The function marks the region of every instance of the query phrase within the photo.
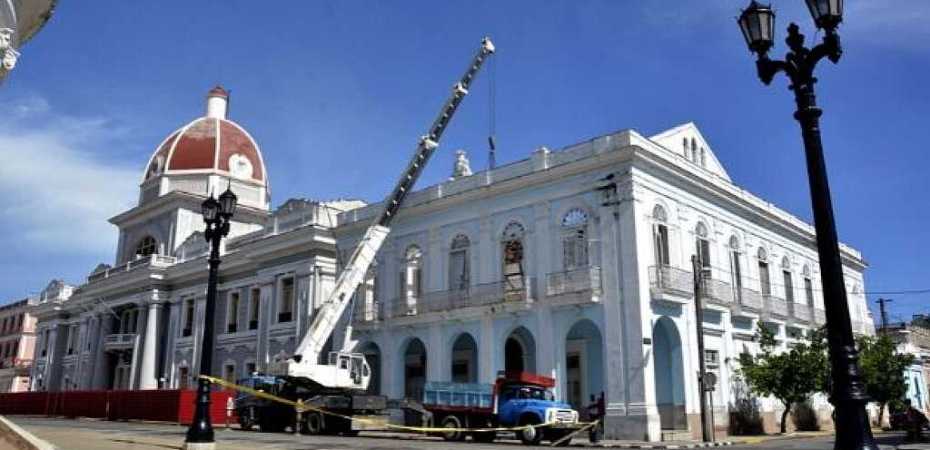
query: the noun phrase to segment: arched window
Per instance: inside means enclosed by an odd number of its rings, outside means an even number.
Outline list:
[[[740,246],[738,238],[735,236],[731,236],[729,243],[729,251],[732,283],[735,300],[740,303],[742,296],[742,281],[740,259]]]
[[[661,205],[656,205],[653,210],[654,227],[653,231],[656,266],[667,266],[670,264],[669,251],[669,242],[667,220],[667,215],[664,209]]]
[[[405,252],[404,267],[400,274],[400,298],[403,299],[402,303],[406,305],[406,310],[405,314],[410,315],[416,314],[416,309],[417,301],[422,292],[422,251],[415,245],[410,245]]]
[[[706,152],[704,147],[700,147],[700,166],[702,167],[706,167]]]
[[[697,162],[698,154],[697,141],[693,138],[691,138],[691,151],[690,153],[691,157],[691,161],[695,163]]]
[[[763,296],[771,296],[771,286],[769,268],[767,257],[767,253],[764,248],[760,247],[757,252],[758,265],[759,269],[760,289]]]
[[[578,208],[575,208],[568,211],[564,216],[561,223],[562,231],[563,261],[564,270],[573,270],[579,268],[588,266],[587,232],[588,216],[586,212]]]
[[[453,291],[459,291],[468,289],[470,282],[469,254],[470,240],[466,235],[460,234],[453,239],[450,248],[449,261],[449,288]]]
[[[791,264],[789,258],[786,256],[782,258],[781,264],[783,279],[783,283],[785,291],[785,298],[788,303],[793,304],[795,299],[793,281],[791,269]]]
[[[502,266],[502,271],[504,284],[505,298],[512,299],[520,299],[524,290],[523,264],[524,252],[524,246],[523,241],[525,234],[525,229],[519,222],[510,222],[505,228],[502,237],[502,253],[503,257]]]
[[[695,230],[696,238],[696,254],[704,272],[704,276],[710,277],[711,265],[711,257],[709,235],[706,225],[702,222],[699,222]]]
[[[684,138],[683,139],[683,153],[684,157],[690,159],[689,152],[689,145],[688,138],[686,137]]]
[[[814,299],[813,284],[812,280],[810,267],[806,264],[803,268],[802,272],[804,279],[805,299],[808,306],[814,306]]]
[[[157,253],[157,241],[151,236],[146,236],[140,240],[136,246],[135,255],[142,257],[148,256]]]

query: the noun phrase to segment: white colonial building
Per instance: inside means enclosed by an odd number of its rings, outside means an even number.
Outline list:
[[[734,368],[739,354],[756,348],[753,338],[758,323],[771,328],[786,347],[824,319],[813,227],[735,185],[697,128],[689,123],[647,138],[629,129],[553,151],[540,147],[527,159],[473,174],[462,155],[450,180],[412,192],[345,320],[353,323],[359,351],[367,355],[375,374],[370,390],[394,397],[419,397],[424,381],[491,382],[501,370],[525,370],[557,377],[557,395],[581,408],[592,394],[606,393],[608,436],[655,440],[682,432],[699,434],[695,311],[692,292],[691,255],[698,254],[710,273],[704,311],[705,361],[719,379],[713,398],[717,428],[725,431],[729,406],[735,396]],[[231,380],[261,370],[275,355],[291,352],[332,285],[336,273],[380,206],[353,201],[318,202],[290,199],[272,212],[267,174],[258,145],[225,114],[226,92],[217,88],[209,93],[207,115],[179,129],[157,146],[141,182],[139,205],[111,219],[121,232],[115,266],[100,265],[70,297],[41,303],[34,312],[39,317],[36,373],[45,373],[40,389],[146,389],[190,386],[197,368],[206,286],[205,245],[198,206],[208,192],[231,187],[241,198],[231,236],[225,242],[215,322],[217,333],[214,367],[215,374]],[[842,245],[852,321],[857,332],[872,333],[872,322],[864,296],[864,260],[858,251]],[[773,404],[764,403],[766,417],[774,420]]]

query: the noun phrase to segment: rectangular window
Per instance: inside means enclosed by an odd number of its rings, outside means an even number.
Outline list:
[[[253,362],[247,362],[245,366],[245,377],[251,377],[253,374],[257,372],[256,368],[256,364]]]
[[[235,374],[236,374],[235,369],[235,364],[228,364],[224,366],[223,377],[224,380],[230,383],[236,383]]]
[[[783,271],[783,280],[785,289],[786,301],[790,304],[794,304],[794,294],[793,281],[792,277],[791,272],[786,270],[787,271]]]
[[[284,278],[281,283],[281,301],[278,316],[278,322],[280,323],[293,321],[294,299],[295,293],[294,278],[288,277],[290,278]]]
[[[450,253],[450,271],[449,278],[450,290],[456,291],[465,290],[469,287],[469,278],[468,263],[467,259],[468,255],[468,251],[464,250],[455,250]]]
[[[68,329],[67,353],[69,355],[74,353],[77,331],[77,326],[69,326]]]
[[[669,256],[668,227],[662,224],[660,224],[655,226],[654,234],[656,258],[656,264],[660,266],[668,266],[670,260]]]
[[[697,244],[697,254],[701,263],[702,269],[704,269],[705,276],[709,278],[710,276],[711,265],[710,244],[709,240],[705,239],[698,239]]]
[[[738,252],[734,251],[730,253],[732,282],[734,289],[733,289],[737,302],[741,301],[742,295],[742,281],[740,261]]]
[[[760,261],[759,264],[760,282],[760,286],[761,292],[763,296],[771,296],[771,289],[769,269],[767,262]]]
[[[184,390],[188,388],[189,382],[189,369],[186,367],[181,367],[178,371],[178,389]]]
[[[260,311],[260,298],[261,292],[259,288],[252,288],[250,295],[249,320],[249,330],[256,330],[258,327]]]
[[[238,331],[238,315],[239,311],[240,295],[238,291],[234,291],[229,294],[227,306],[227,333],[234,333]]]
[[[812,280],[809,278],[804,278],[805,288],[805,293],[806,299],[808,306],[814,306],[814,297]]]
[[[719,365],[719,351],[715,350],[705,349],[705,364],[708,366],[715,366],[715,367]]]
[[[194,299],[185,299],[184,302],[184,309],[182,312],[183,316],[183,320],[182,337],[188,337],[192,335],[195,308],[194,307]]]

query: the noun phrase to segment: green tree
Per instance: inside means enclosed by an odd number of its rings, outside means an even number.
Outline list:
[[[778,344],[772,331],[759,324],[757,335],[762,351],[756,355],[745,353],[740,356],[740,373],[751,391],[760,396],[771,396],[779,400],[784,407],[781,419],[781,433],[786,433],[787,417],[794,405],[807,401],[813,394],[824,391],[829,374],[829,364],[826,351],[824,330],[812,330],[805,341],[794,344],[786,351],[778,352]]]
[[[894,402],[903,398],[907,391],[907,383],[904,375],[905,371],[913,362],[914,356],[910,354],[901,354],[897,352],[895,342],[887,334],[876,337],[864,336],[856,339],[860,354],[860,364],[862,377],[871,400],[879,404],[878,424],[882,423],[885,408],[889,402]]]

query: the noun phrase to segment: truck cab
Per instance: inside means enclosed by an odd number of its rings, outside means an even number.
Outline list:
[[[531,426],[517,433],[524,444],[537,444],[544,438],[555,442],[579,428],[579,414],[569,404],[556,400],[551,389],[556,384],[552,378],[526,373],[511,373],[499,378],[496,384],[495,406],[499,425],[507,427],[520,426]],[[544,425],[537,428],[530,425]]]

